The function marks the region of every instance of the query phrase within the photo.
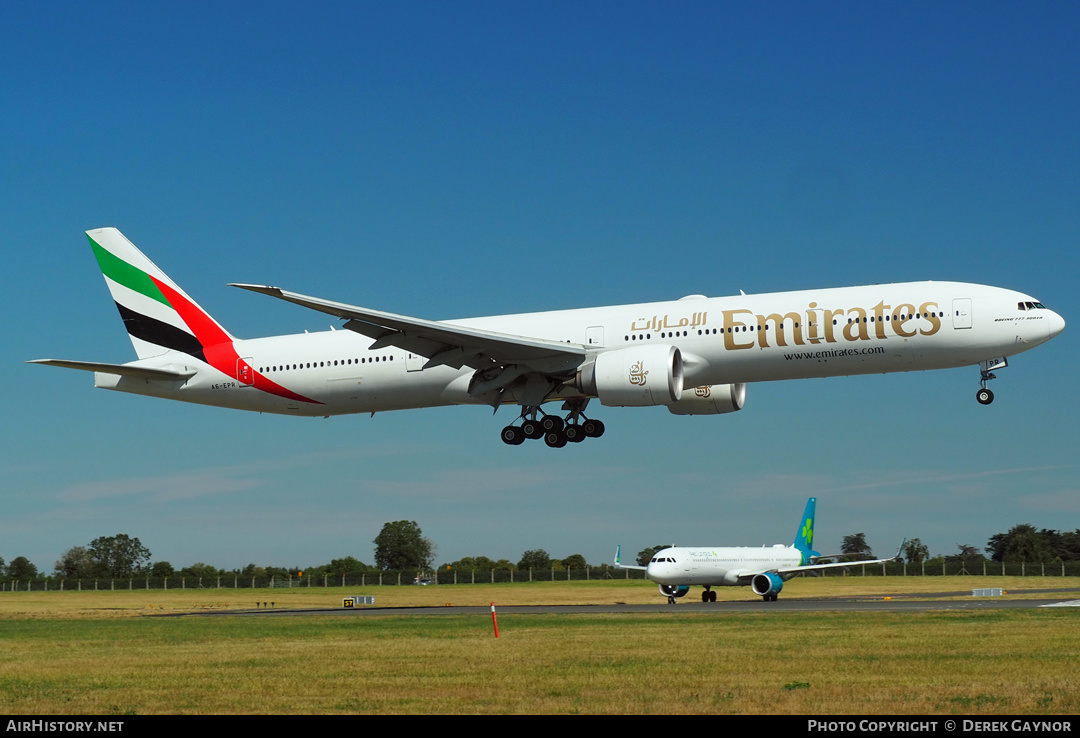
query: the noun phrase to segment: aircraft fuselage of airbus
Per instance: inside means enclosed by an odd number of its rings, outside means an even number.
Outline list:
[[[616,551],[614,567],[644,571],[647,578],[658,584],[659,591],[672,604],[688,593],[690,586],[703,586],[702,602],[716,602],[716,594],[711,587],[724,586],[747,586],[766,601],[776,601],[785,581],[798,574],[846,567],[856,564],[883,564],[898,557],[903,543],[894,557],[858,562],[844,562],[816,563],[823,557],[812,549],[816,519],[816,497],[808,499],[791,547],[780,544],[758,547],[669,547],[655,551],[646,566],[621,564],[621,546]]]
[[[791,546],[778,544],[773,546],[749,547],[693,548],[682,547],[660,550],[647,566],[647,577],[659,585],[745,586],[745,582],[739,578],[747,571],[771,571],[777,569],[797,567],[803,563],[803,557],[800,551]],[[784,580],[793,575],[785,575]]]

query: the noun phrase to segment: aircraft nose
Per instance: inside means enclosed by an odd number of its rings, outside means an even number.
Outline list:
[[[1059,334],[1065,327],[1065,321],[1058,313],[1051,311],[1049,318],[1049,338],[1052,338]]]

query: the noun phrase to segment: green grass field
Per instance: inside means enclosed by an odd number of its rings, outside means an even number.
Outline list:
[[[629,615],[499,615],[500,639],[493,638],[490,616],[376,617],[307,616],[183,618],[151,616],[208,608],[246,608],[255,603],[250,589],[192,592],[0,593],[0,709],[12,714],[167,714],[506,713],[695,714],[1074,714],[1080,711],[1080,610],[1069,608],[972,612],[787,614],[778,612]],[[652,584],[618,582],[373,588],[363,592],[317,589],[274,592],[278,608],[339,606],[341,594],[375,594],[378,605],[509,604],[659,601]],[[879,578],[791,581],[781,597],[945,591],[1004,585],[971,578],[913,578],[887,582],[890,592],[870,592],[884,583]],[[1009,587],[1077,586],[1076,581],[1026,579]],[[721,590],[728,598],[755,599],[746,589]]]

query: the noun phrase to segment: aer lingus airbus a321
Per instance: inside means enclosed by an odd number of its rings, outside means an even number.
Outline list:
[[[880,564],[899,558],[903,541],[893,558],[820,564],[814,562],[822,558],[833,558],[837,555],[823,556],[812,550],[814,531],[816,498],[811,497],[808,501],[792,546],[779,545],[756,547],[670,547],[656,551],[646,566],[621,565],[621,547],[617,548],[614,563],[615,568],[640,570],[645,572],[648,579],[658,584],[660,593],[668,598],[670,604],[687,594],[691,585],[703,585],[702,602],[716,602],[716,594],[711,588],[719,586],[748,586],[766,601],[776,601],[785,581],[799,573],[839,567]]]
[[[343,330],[251,339],[234,338],[114,227],[87,231],[90,243],[139,359],[123,364],[46,359],[36,363],[93,371],[97,387],[229,408],[305,416],[324,416],[452,405],[520,406],[519,418],[501,430],[503,442],[514,445],[540,437],[552,448],[603,434],[604,425],[583,412],[592,398],[607,406],[665,406],[675,415],[720,414],[742,409],[749,382],[979,366],[981,372],[977,401],[987,405],[994,397],[985,384],[1009,357],[1048,341],[1064,328],[1064,319],[1029,295],[1002,288],[955,282],[918,282],[707,298],[696,294],[672,301],[439,321],[414,318],[293,293],[277,287],[234,284],[344,319]],[[563,402],[560,414],[545,413],[544,403]]]

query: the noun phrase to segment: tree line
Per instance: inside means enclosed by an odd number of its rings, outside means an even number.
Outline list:
[[[329,563],[308,567],[261,566],[251,563],[241,569],[222,569],[200,562],[177,570],[167,561],[152,562],[152,553],[138,538],[122,534],[96,538],[88,544],[68,549],[55,563],[52,577],[72,580],[125,579],[136,577],[207,579],[226,576],[251,578],[332,577],[393,571],[433,571],[436,549],[415,521],[386,522],[374,542],[374,563],[370,565],[351,556],[333,559]],[[899,561],[915,564],[955,563],[976,564],[985,561],[1004,563],[1055,563],[1080,561],[1080,529],[1071,532],[1037,528],[1028,524],[1021,524],[990,537],[983,554],[973,545],[957,543],[957,553],[932,555],[918,537],[905,541]],[[582,554],[573,554],[562,559],[554,559],[543,549],[525,550],[516,563],[508,559],[492,559],[486,556],[471,556],[438,565],[438,569],[467,572],[488,571],[561,571],[583,569],[589,566]],[[8,563],[0,556],[0,578],[23,580],[40,578],[41,574],[35,565],[22,555]],[[874,557],[863,532],[844,536],[839,558],[853,562]],[[670,546],[658,545],[638,551],[637,564],[644,566],[658,551]]]
[[[968,564],[989,561],[1010,564],[1018,563],[1047,564],[1080,561],[1080,529],[1072,531],[1059,531],[1051,529],[1039,529],[1029,524],[1018,524],[1005,533],[994,534],[989,540],[985,548],[986,556],[971,544],[957,544],[957,552],[950,554],[939,554],[931,558],[928,548],[916,537],[903,545],[902,560],[912,563],[946,563],[962,562]]]
[[[427,572],[433,569],[436,547],[423,533],[416,521],[387,522],[374,540],[374,564],[368,564],[352,556],[346,556],[317,566],[299,567],[261,566],[251,563],[240,569],[225,569],[199,562],[178,570],[168,561],[152,562],[152,553],[138,538],[123,534],[98,537],[88,544],[69,548],[54,564],[53,577],[73,580],[128,579],[136,577],[206,579],[218,577],[273,578],[311,577],[316,578],[398,571]],[[553,559],[542,549],[526,550],[516,564],[506,559],[493,560],[485,556],[467,557],[442,565],[438,568],[471,571],[585,568],[588,564],[582,554],[574,554],[564,559]],[[0,578],[24,580],[42,577],[37,567],[25,557],[19,555],[8,564],[0,556]]]
[[[1051,529],[1039,529],[1029,524],[1019,524],[1002,533],[991,536],[983,554],[976,546],[969,544],[957,544],[957,553],[932,555],[918,537],[904,541],[898,563],[927,564],[954,563],[976,564],[986,561],[1009,564],[1029,563],[1034,564],[1047,564],[1080,561],[1080,529],[1073,531],[1059,531]],[[841,549],[841,559],[857,561],[859,557],[873,558],[873,553],[867,545],[863,532],[844,537]]]

